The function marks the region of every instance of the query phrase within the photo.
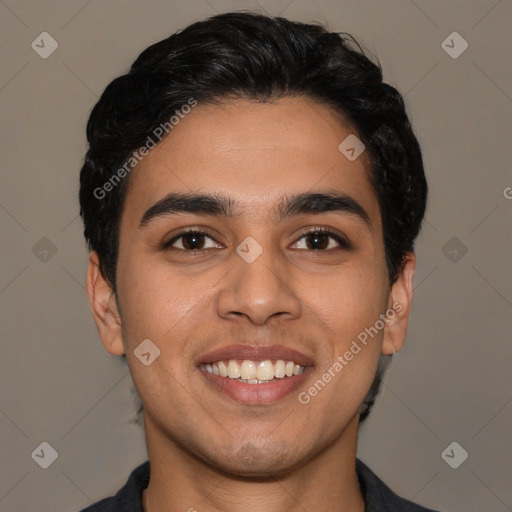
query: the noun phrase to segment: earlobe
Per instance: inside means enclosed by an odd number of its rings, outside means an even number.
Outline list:
[[[121,355],[125,352],[122,341],[121,324],[121,320],[112,287],[102,274],[100,268],[98,254],[94,251],[90,251],[86,282],[86,289],[93,312],[95,322],[104,348],[110,353],[114,355]]]
[[[393,284],[389,293],[388,302],[388,309],[386,313],[387,318],[382,349],[382,353],[388,355],[392,355],[400,350],[404,344],[413,295],[413,280],[416,261],[414,253],[408,252],[404,260],[404,264],[401,272],[397,279]]]

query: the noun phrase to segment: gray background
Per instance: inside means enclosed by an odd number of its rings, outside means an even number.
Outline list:
[[[89,112],[106,85],[116,76],[123,73],[144,47],[201,18],[232,9],[252,8],[306,22],[321,21],[333,30],[350,32],[381,59],[387,81],[403,92],[422,147],[430,190],[430,203],[417,250],[416,290],[407,344],[392,363],[376,407],[361,430],[359,456],[399,494],[442,511],[501,511],[512,510],[512,411],[511,366],[512,248],[510,232],[512,201],[504,196],[511,185],[510,150],[512,95],[511,0],[277,1],[109,1],[87,0],[32,2],[25,0],[0,0],[1,71],[0,92],[2,157],[0,198],[1,260],[0,291],[1,323],[0,432],[2,459],[0,470],[0,511],[73,511],[116,491],[146,455],[142,429],[131,422],[135,412],[130,378],[123,363],[102,349],[84,289],[87,254],[77,213],[78,173],[85,150],[85,125]],[[43,440],[51,444],[59,458],[47,469],[42,469],[30,455]],[[455,440],[470,454],[466,462],[453,470],[440,455]],[[459,58],[449,57],[440,43],[455,30],[470,44]],[[60,47],[45,60],[30,47],[42,31],[48,31]],[[457,447],[451,460],[461,456]]]

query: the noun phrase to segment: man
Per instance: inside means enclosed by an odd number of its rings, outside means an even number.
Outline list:
[[[180,511],[327,512],[426,511],[398,497],[355,456],[358,428],[373,403],[386,362],[404,343],[413,290],[415,259],[413,247],[425,210],[427,190],[420,149],[407,118],[400,93],[382,81],[381,71],[348,36],[330,33],[322,28],[254,14],[228,13],[197,23],[143,51],[127,74],[112,81],[93,110],[87,130],[90,147],[81,173],[80,203],[90,255],[86,285],[102,343],[109,354],[124,355],[142,403],[149,461],[135,470],[124,488],[115,496],[90,507],[86,511]]]

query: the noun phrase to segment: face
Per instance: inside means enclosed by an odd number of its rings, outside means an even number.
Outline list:
[[[102,341],[111,354],[125,353],[135,385],[144,405],[146,428],[154,436],[232,474],[251,475],[285,472],[297,467],[340,439],[348,429],[357,429],[358,410],[372,383],[380,354],[399,349],[405,332],[412,277],[411,264],[391,288],[388,283],[380,214],[376,196],[368,179],[368,163],[365,152],[351,162],[337,147],[354,131],[327,107],[304,98],[286,98],[267,104],[238,100],[218,106],[197,105],[133,171],[121,220],[117,275],[118,309],[94,265],[94,254],[89,268],[88,285]],[[142,340],[152,340],[143,353],[159,348],[159,356],[146,366],[135,355]],[[374,328],[393,302],[401,304],[401,310]],[[372,327],[378,332],[362,343],[361,333]]]

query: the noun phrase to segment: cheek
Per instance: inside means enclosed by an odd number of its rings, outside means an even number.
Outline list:
[[[330,342],[325,345],[326,352],[320,365],[317,378],[322,381],[317,385],[322,391],[310,388],[306,392],[323,396],[314,407],[327,407],[334,411],[348,411],[349,415],[354,414],[366,395],[374,379],[381,352],[383,329],[374,330],[376,323],[385,309],[386,290],[385,281],[376,274],[372,277],[368,272],[354,272],[343,275],[339,275],[328,280],[328,291],[323,293],[317,288],[310,294],[308,300],[313,311],[313,316],[321,319],[325,333],[329,334]],[[337,426],[333,425],[328,427],[335,433]]]
[[[122,298],[121,309],[123,313],[123,322],[129,329],[128,336],[133,337],[144,337],[158,339],[164,339],[170,335],[175,325],[184,321],[189,322],[192,317],[197,314],[195,311],[201,303],[201,298],[204,293],[204,285],[200,286],[200,281],[188,279],[176,272],[171,273],[168,267],[164,264],[157,263],[153,261],[134,258],[119,271],[119,276],[128,276],[119,281],[119,291]]]
[[[342,346],[356,336],[366,328],[374,324],[385,307],[387,296],[387,289],[385,280],[377,268],[373,273],[368,267],[346,269],[321,278],[316,276],[314,280],[305,276],[304,297],[306,303],[325,324],[336,337],[336,343]]]
[[[154,264],[145,267],[134,260],[123,269],[125,275],[130,277],[119,283],[119,291],[122,298],[121,308],[122,314],[123,342],[125,346],[127,359],[135,386],[144,403],[151,404],[156,400],[156,396],[165,396],[169,388],[180,389],[178,382],[185,381],[192,368],[182,363],[190,360],[190,348],[188,340],[193,337],[197,326],[201,325],[201,319],[204,315],[201,298],[204,294],[199,288],[182,276],[177,277]],[[158,348],[158,357],[147,367],[136,356],[136,349],[143,341],[148,339]]]
[[[196,349],[196,341],[205,328],[210,334],[209,321],[214,318],[212,289],[218,280],[206,273],[197,278],[192,279],[184,273],[171,272],[168,265],[154,262],[144,264],[133,258],[130,264],[124,268],[125,275],[131,277],[122,284],[120,291],[123,301],[121,305],[123,330],[123,341],[134,382],[141,397],[149,401],[154,400],[154,393],[150,390],[159,390],[160,394],[165,395],[168,387],[179,390],[179,382],[185,382],[196,369],[192,362]],[[147,339],[151,340],[159,350],[159,356],[151,366],[146,367],[135,357],[134,352],[141,342]],[[149,394],[146,398],[146,390]]]

